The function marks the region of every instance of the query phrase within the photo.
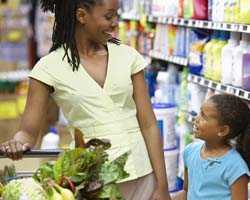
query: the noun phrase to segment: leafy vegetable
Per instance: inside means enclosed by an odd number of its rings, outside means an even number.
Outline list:
[[[71,191],[75,192],[75,196],[79,197],[80,199],[87,200],[115,199],[117,200],[122,199],[121,195],[116,184],[118,181],[128,177],[129,175],[124,169],[125,164],[127,160],[129,154],[128,152],[122,155],[113,161],[112,162],[108,161],[108,155],[105,151],[112,145],[106,140],[93,139],[88,142],[85,146],[85,148],[77,148],[73,150],[69,150],[60,155],[58,159],[55,163],[47,163],[41,166],[34,175],[34,178],[40,182],[41,184],[45,185],[49,182],[53,181],[57,184],[65,188],[69,188]]]
[[[48,197],[44,189],[43,189],[41,185],[32,178],[23,178],[25,179],[14,180],[10,181],[4,188],[3,195],[2,195],[4,200],[20,200],[21,198],[25,198],[31,200],[48,200]]]

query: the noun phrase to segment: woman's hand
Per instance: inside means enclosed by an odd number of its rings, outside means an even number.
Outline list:
[[[156,188],[151,198],[151,200],[171,200],[171,198],[167,190],[165,189],[167,188],[158,188],[160,187]]]
[[[32,145],[28,143],[24,143],[15,139],[12,139],[2,144],[0,144],[0,151],[7,157],[12,159],[13,160],[17,160],[22,159],[23,155],[23,151],[24,152],[30,149]]]

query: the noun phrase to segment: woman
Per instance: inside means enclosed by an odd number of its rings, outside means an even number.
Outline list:
[[[111,141],[112,147],[109,153],[110,159],[113,159],[130,149],[131,153],[125,168],[131,176],[119,185],[125,199],[142,200],[170,200],[169,195],[160,136],[147,92],[143,71],[147,65],[139,53],[126,45],[120,45],[118,41],[111,36],[118,24],[117,13],[119,4],[118,0],[80,0],[76,1],[68,0],[41,0],[44,11],[49,10],[55,13],[55,20],[51,53],[40,60],[33,69],[30,75],[30,85],[27,102],[21,125],[21,129],[12,140],[1,145],[1,150],[13,159],[20,159],[23,151],[33,147],[39,127],[40,122],[44,116],[49,97],[52,96],[56,102],[62,109],[69,123],[72,130],[79,129],[87,140],[94,137],[101,138],[106,138]]]

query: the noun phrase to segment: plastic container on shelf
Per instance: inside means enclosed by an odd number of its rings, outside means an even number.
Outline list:
[[[221,56],[222,50],[223,48],[227,43],[229,36],[229,32],[221,32],[220,34],[220,38],[219,42],[217,42],[214,46],[213,44],[212,51],[212,61],[213,59],[212,66],[212,75],[211,79],[218,82],[221,80],[221,68],[222,70],[221,61],[222,57]]]
[[[212,21],[218,21],[218,14],[219,4],[221,0],[212,0]]]
[[[243,78],[242,82],[243,84],[242,85],[243,89],[250,91],[250,45],[248,48],[248,52],[243,55],[243,63],[242,67],[243,69],[242,72],[243,70],[242,80]]]
[[[211,40],[205,45],[203,55],[203,75],[207,78],[209,79],[212,78],[213,74],[212,73],[212,64],[213,60],[212,53],[213,46],[217,44],[219,41],[219,37],[220,33],[219,31],[215,31],[211,37]]]
[[[193,19],[202,20],[207,20],[208,18],[208,0],[193,0],[194,11],[192,19],[193,17]]]
[[[194,7],[193,0],[184,0],[184,17],[185,19],[189,19],[193,17],[192,16],[194,15]]]
[[[242,38],[240,42],[240,45],[235,48],[233,52],[233,62],[232,79],[232,85],[236,86],[237,87],[242,87],[243,85],[242,81],[243,71],[243,55],[249,51],[250,41],[250,35],[246,33],[243,33],[242,36]]]
[[[212,21],[212,12],[213,12],[212,8],[213,4],[213,0],[208,0],[208,20],[211,21]]]
[[[232,82],[233,73],[232,75],[233,68],[233,53],[235,49],[236,46],[238,46],[241,34],[236,32],[231,32],[231,35],[227,45],[222,49],[221,62],[222,67],[222,71],[221,82],[224,84],[231,84]]]
[[[153,104],[153,109],[156,116],[158,128],[159,128],[161,136],[163,140],[163,148],[166,149],[171,149],[177,146],[176,136],[174,124],[175,124],[175,119],[176,107],[172,105],[168,104],[160,103],[155,103],[157,104]]]
[[[239,23],[250,24],[250,4],[249,0],[240,0],[240,10],[239,19]]]
[[[230,1],[232,0],[224,0],[224,12],[223,10],[224,14],[224,18],[223,21],[229,23],[231,19],[230,10]]]
[[[182,18],[184,13],[184,0],[179,0],[178,9],[178,17]]]
[[[170,192],[173,191],[175,191],[176,187],[177,180],[178,164],[178,158],[179,152],[177,148],[172,148],[174,149],[164,150],[164,155],[166,168],[168,183],[168,187]]]
[[[42,140],[41,149],[58,149],[59,147],[59,143],[60,139],[58,133],[57,134],[57,129],[53,127],[52,126],[49,130],[49,132],[44,136]]]

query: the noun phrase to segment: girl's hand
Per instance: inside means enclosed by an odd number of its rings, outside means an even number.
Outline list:
[[[22,159],[23,155],[23,153],[31,148],[31,145],[28,143],[23,143],[15,139],[13,139],[1,144],[0,145],[0,151],[7,157],[13,160],[17,160]]]
[[[171,198],[168,192],[165,188],[156,188],[151,198],[151,200],[171,200]]]

